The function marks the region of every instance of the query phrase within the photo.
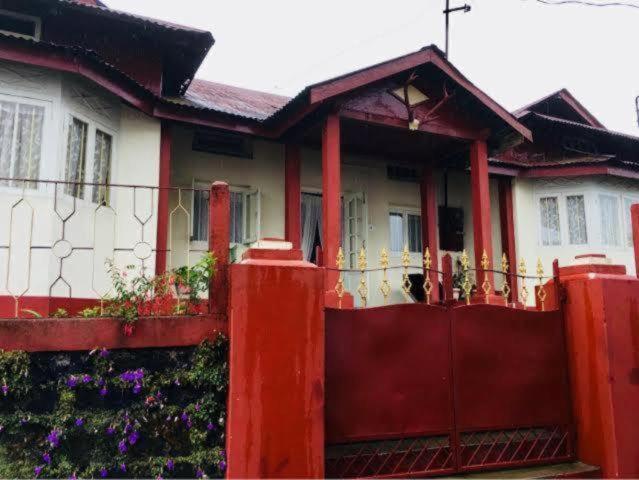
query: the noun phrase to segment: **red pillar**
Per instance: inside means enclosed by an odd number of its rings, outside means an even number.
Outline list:
[[[438,271],[439,261],[439,256],[437,222],[437,186],[432,168],[427,166],[423,173],[420,186],[422,224],[422,236],[423,252],[428,247],[430,252],[432,263],[432,268]],[[434,302],[439,301],[439,280],[437,272],[431,272],[430,277],[433,287],[431,299]]]
[[[285,239],[293,244],[293,249],[299,249],[301,242],[301,154],[299,146],[287,144],[285,148]]]
[[[322,478],[324,474],[324,343],[323,282],[322,269],[302,260],[302,250],[279,251],[251,249],[245,253],[243,262],[231,266],[231,275],[230,364],[227,433],[228,478]]]
[[[227,315],[229,290],[228,268],[229,262],[230,216],[230,194],[228,184],[221,182],[214,182],[210,189],[209,212],[209,250],[216,257],[216,270],[211,282],[209,290],[209,308],[211,313]]]
[[[516,273],[517,267],[517,259],[515,238],[514,215],[512,187],[512,180],[507,177],[501,177],[498,184],[499,188],[500,220],[502,249],[508,260],[511,272]],[[517,299],[517,293],[518,289],[517,280],[517,276],[507,277],[511,291],[511,301]],[[500,256],[495,256],[496,261],[500,263]],[[494,269],[500,269],[500,265],[496,265]]]
[[[480,269],[483,251],[487,253],[491,268],[494,268],[492,246],[492,232],[489,187],[488,158],[486,141],[477,140],[471,144],[470,155],[471,184],[472,198],[473,231],[474,237],[475,268]],[[494,286],[493,275],[489,273],[489,280]],[[480,285],[483,280],[483,275],[477,280]]]
[[[331,268],[335,267],[335,263],[341,242],[341,214],[340,210],[341,180],[340,170],[341,166],[340,155],[340,120],[337,114],[329,114],[324,123],[322,133],[322,225],[323,239],[322,252],[325,266]],[[326,270],[326,290],[331,293],[327,296],[332,299],[333,289],[338,277],[337,271]],[[332,301],[327,299],[328,304],[333,305]]]
[[[635,258],[636,272],[636,276],[639,277],[639,204],[633,204],[631,207],[631,215],[633,235],[633,241]]]
[[[171,128],[170,124],[166,122],[162,122],[161,127],[159,170],[159,177],[158,184],[159,188],[158,199],[158,211],[156,241],[156,254],[155,271],[156,275],[162,274],[166,271],[167,259],[166,261],[167,251],[168,230],[169,220],[169,193],[170,181],[171,159],[171,147],[172,141]]]

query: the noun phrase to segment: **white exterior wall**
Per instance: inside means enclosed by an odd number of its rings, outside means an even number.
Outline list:
[[[515,180],[514,199],[517,251],[521,259],[523,255],[527,263],[529,272],[534,272],[537,258],[541,259],[545,272],[551,274],[553,261],[556,257],[562,266],[573,263],[575,255],[594,253],[603,253],[616,264],[625,265],[629,274],[635,274],[635,263],[632,245],[626,242],[626,234],[631,227],[626,220],[623,199],[628,198],[639,202],[639,182],[611,177],[585,177],[581,178],[529,179]],[[564,203],[560,201],[559,207],[562,236],[562,244],[555,246],[542,246],[539,205],[539,197],[553,195],[584,195],[588,243],[584,245],[569,245],[567,239],[567,214]],[[599,194],[609,194],[618,198],[619,209],[616,221],[619,226],[620,238],[618,246],[604,245],[602,241],[601,222],[601,213],[599,207]]]
[[[107,293],[110,283],[104,268],[105,258],[114,257],[117,265],[139,262],[130,252],[113,252],[113,248],[132,248],[140,236],[140,225],[132,214],[132,189],[110,189],[110,209],[97,207],[87,192],[85,199],[75,199],[75,214],[73,197],[65,194],[62,184],[58,190],[57,213],[64,218],[68,217],[65,238],[76,250],[64,260],[60,281],[54,284],[59,275],[59,261],[51,247],[61,238],[62,222],[56,214],[53,185],[39,184],[37,188],[13,188],[0,185],[0,245],[11,245],[11,251],[0,247],[0,295],[48,295],[82,297],[96,297]],[[159,170],[160,122],[123,105],[118,99],[102,89],[79,77],[7,62],[0,62],[0,98],[24,102],[34,102],[45,107],[45,115],[39,180],[64,180],[69,117],[74,116],[111,135],[113,139],[110,182],[157,186]],[[155,249],[157,192],[139,190],[137,204],[138,216],[146,220],[144,239]],[[85,182],[93,182],[93,172],[86,171]],[[87,148],[87,162],[93,153],[90,139]],[[27,245],[43,247],[32,249],[30,263]],[[153,257],[145,264],[152,271]],[[20,199],[24,200],[12,208]]]

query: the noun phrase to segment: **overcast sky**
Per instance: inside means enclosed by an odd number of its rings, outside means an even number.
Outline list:
[[[216,42],[198,74],[199,78],[291,96],[308,84],[410,52],[432,43],[444,47],[444,19],[441,12],[446,0],[104,0],[110,7],[206,29],[213,33]],[[470,80],[510,111],[563,87],[567,88],[609,128],[639,135],[634,103],[639,91],[639,9],[614,7],[603,8],[580,6],[546,6],[531,0],[466,0],[472,7],[472,12],[451,14],[451,42],[450,59]],[[463,1],[451,0],[452,6],[463,5]]]

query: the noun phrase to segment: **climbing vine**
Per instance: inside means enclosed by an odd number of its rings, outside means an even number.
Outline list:
[[[0,478],[77,478],[222,477],[225,470],[224,434],[227,384],[227,340],[221,336],[213,342],[190,348],[125,350],[96,349],[88,353],[50,353],[0,352]]]

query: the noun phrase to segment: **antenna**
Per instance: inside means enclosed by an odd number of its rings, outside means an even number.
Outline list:
[[[450,0],[446,0],[446,7],[443,12],[445,16],[445,55],[447,59],[449,55],[449,18],[450,14],[458,11],[462,11],[465,13],[471,12],[471,6],[467,4],[462,5],[464,6],[458,7],[450,8]]]

